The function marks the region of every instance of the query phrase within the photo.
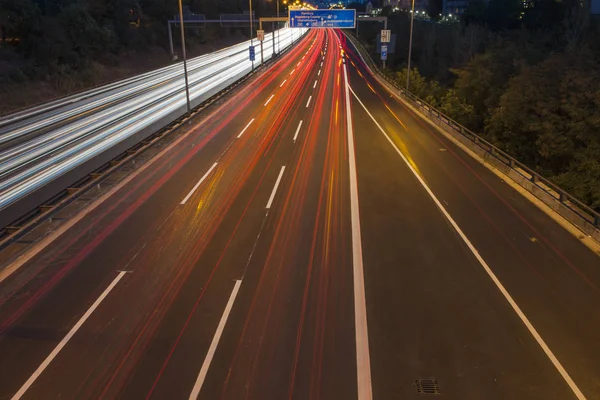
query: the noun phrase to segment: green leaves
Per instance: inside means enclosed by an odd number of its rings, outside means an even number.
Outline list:
[[[581,199],[598,208],[600,204],[600,72],[598,64],[588,55],[556,54],[535,66],[527,68],[511,80],[486,128],[487,133],[497,145],[531,167],[550,178]]]

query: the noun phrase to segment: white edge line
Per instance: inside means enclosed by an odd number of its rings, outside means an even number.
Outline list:
[[[214,336],[203,363],[196,381],[189,397],[190,400],[196,400],[202,387],[212,360],[216,351],[218,345],[229,315],[242,282],[243,281],[237,279],[228,301],[218,325]]]
[[[237,137],[238,139],[242,137],[242,136],[252,123],[255,119],[256,118],[252,118],[249,122],[243,129],[239,134]]]
[[[269,98],[264,105],[265,106],[267,106],[270,101],[271,101],[274,96],[274,94],[272,94]]]
[[[521,309],[473,245],[458,225],[443,206],[431,190],[402,153],[375,119],[358,97],[354,91],[351,91],[358,101],[383,134],[411,171],[458,234],[468,247],[472,253],[482,266],[494,283],[535,339],[544,352],[569,386],[575,395],[580,400],[585,400],[586,398],[540,335]]]
[[[286,79],[280,84],[280,88],[286,83],[287,79]]]
[[[117,276],[92,305],[71,329],[29,378],[12,398],[12,400],[17,400],[21,398],[36,380],[44,371],[52,361],[81,327],[100,304],[107,296],[127,272],[128,271],[120,271]]]
[[[301,119],[300,121],[294,136],[293,139],[293,140],[295,143],[298,136],[300,130],[303,123],[303,122]]]
[[[373,399],[372,390],[370,359],[366,305],[366,301],[360,223],[358,198],[357,177],[353,131],[349,87],[347,70],[344,65],[346,109],[347,113],[347,132],[348,152],[351,217],[353,273],[356,348],[358,400],[369,400]]]
[[[201,178],[181,202],[180,204],[183,205],[186,203],[196,190],[201,184],[208,176],[217,165],[216,161],[211,167]]]
[[[271,206],[275,196],[277,190],[283,175],[286,166],[282,166],[279,174],[271,194],[265,209],[270,209]]]
[[[308,100],[306,104],[306,107],[309,107],[310,101],[311,103],[312,95],[310,95]]]

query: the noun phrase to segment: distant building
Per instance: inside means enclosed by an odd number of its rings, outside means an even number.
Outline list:
[[[429,0],[415,0],[415,10],[423,11],[427,10]],[[398,2],[398,7],[403,10],[410,10],[412,7],[412,0],[401,0],[399,1]]]
[[[469,0],[443,0],[443,12],[445,15],[452,14],[459,15],[463,14],[468,7],[469,3]],[[600,0],[588,0],[590,6],[591,14],[600,15]],[[535,5],[532,0],[523,0],[523,8],[529,8]],[[412,0],[401,0],[402,3],[406,2],[410,2]],[[416,7],[416,1],[415,3],[415,9]]]
[[[446,15],[450,14],[459,15],[463,14],[467,8],[469,4],[469,0],[443,0],[443,13]]]

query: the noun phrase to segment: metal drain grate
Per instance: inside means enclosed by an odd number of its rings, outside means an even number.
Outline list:
[[[441,393],[437,379],[415,379],[415,383],[418,394],[433,394],[431,395],[441,394]]]

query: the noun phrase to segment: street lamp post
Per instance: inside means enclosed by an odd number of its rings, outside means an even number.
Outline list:
[[[277,47],[278,49],[277,53],[280,53],[280,38],[279,33],[280,23],[281,22],[277,21]],[[279,0],[276,0],[277,8],[277,18],[281,17],[280,16],[279,7]],[[275,56],[275,32],[273,32],[273,53]]]
[[[250,31],[250,35],[251,47],[253,47],[253,24],[252,5],[252,0],[249,0],[249,5]],[[252,66],[252,70],[254,70],[254,60],[251,60]]]
[[[408,58],[407,69],[407,79],[406,88],[407,92],[409,90],[410,78],[410,68],[411,62],[412,44],[413,30],[414,18],[414,12],[415,0],[412,0],[412,9],[411,16],[409,46]]]
[[[179,13],[180,21],[181,35],[182,49],[183,61],[185,81],[185,86],[187,106],[187,114],[189,115],[191,111],[190,102],[187,67],[186,50],[185,46],[184,25],[183,15],[182,8],[182,2],[183,1],[179,0],[178,5],[179,3]]]

